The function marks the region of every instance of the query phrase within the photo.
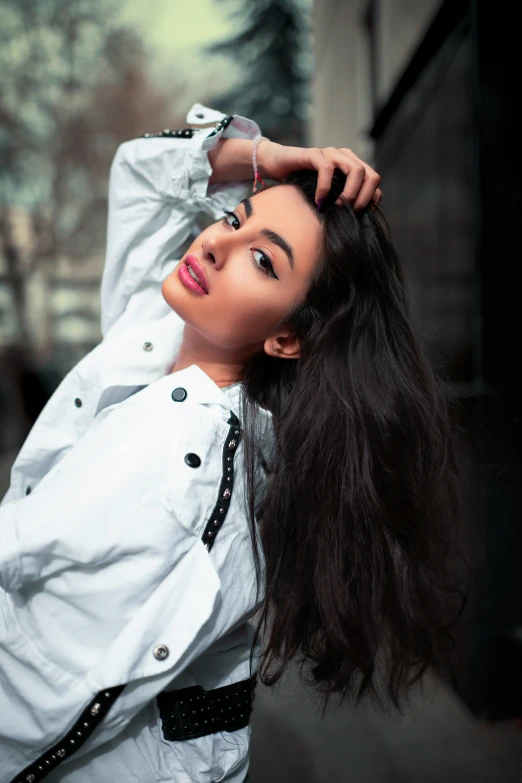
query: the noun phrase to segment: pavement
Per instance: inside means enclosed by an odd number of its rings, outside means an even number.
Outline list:
[[[320,707],[298,681],[296,667],[290,666],[280,682],[269,689],[258,681],[251,720],[252,727],[250,756],[249,783],[522,783],[522,731],[513,720],[488,724],[478,721],[451,689],[432,672],[427,675],[422,688],[414,686],[410,706],[404,717],[397,713],[380,714],[367,703],[356,707],[346,706],[320,720]]]

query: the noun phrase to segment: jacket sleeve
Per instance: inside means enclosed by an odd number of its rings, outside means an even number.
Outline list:
[[[248,192],[249,183],[236,181],[207,185],[212,170],[207,153],[216,146],[220,138],[254,138],[261,130],[255,121],[236,115],[226,115],[196,102],[187,114],[187,122],[191,127],[174,131],[166,130],[123,143],[117,151],[110,170],[106,261],[101,284],[101,327],[103,337],[124,311],[130,298],[139,288],[161,283],[168,274],[169,259],[182,257],[181,248],[191,235],[196,236],[200,231],[197,221],[198,213],[206,213],[216,220],[222,216],[222,208],[238,203]]]

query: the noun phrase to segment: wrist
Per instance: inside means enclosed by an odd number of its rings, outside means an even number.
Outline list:
[[[256,155],[258,173],[262,179],[268,178],[269,179],[273,179],[273,178],[269,164],[270,158],[270,153],[271,149],[275,143],[264,137],[258,143]]]
[[[254,143],[253,139],[221,138],[213,149],[208,151],[208,158],[212,168],[212,173],[209,179],[209,184],[239,180],[251,180],[253,175],[252,168],[252,158]]]

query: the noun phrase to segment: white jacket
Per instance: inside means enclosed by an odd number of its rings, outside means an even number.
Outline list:
[[[103,340],[66,375],[35,422],[12,467],[10,487],[0,506],[0,781],[130,782],[243,781],[247,772],[250,727],[171,743],[163,738],[156,697],[160,692],[198,684],[209,690],[248,678],[253,615],[257,609],[252,549],[244,504],[241,429],[237,422],[242,384],[221,390],[197,364],[171,374],[185,324],[162,298],[161,285],[200,230],[196,219],[202,211],[219,220],[223,207],[234,208],[250,189],[248,182],[207,185],[211,170],[207,153],[222,136],[252,138],[261,131],[255,122],[236,115],[231,117],[195,103],[186,117],[191,130],[140,138],[120,145],[111,168],[107,254],[101,287]],[[271,437],[271,414],[260,407],[267,437]]]

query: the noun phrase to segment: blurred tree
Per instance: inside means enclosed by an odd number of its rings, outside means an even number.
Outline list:
[[[9,287],[15,307],[16,341],[31,351],[37,341],[39,360],[47,358],[53,349],[53,316],[50,293],[38,295],[46,308],[35,336],[29,326],[27,292],[30,280],[36,272],[44,289],[48,287],[60,255],[82,262],[103,251],[106,235],[107,181],[111,160],[119,143],[155,128],[184,125],[184,117],[173,115],[172,107],[177,105],[185,86],[173,78],[167,90],[156,87],[149,73],[147,55],[140,38],[128,29],[117,26],[114,20],[118,0],[0,0],[0,66],[3,76],[0,93],[0,250],[3,254],[5,271],[4,284]],[[21,216],[30,217],[23,241],[19,238],[15,220]]]
[[[239,114],[256,119],[264,135],[280,143],[302,146],[307,144],[306,128],[311,112],[311,80],[313,70],[311,0],[302,0],[234,0],[235,8],[231,15],[243,28],[237,35],[206,47],[207,54],[223,54],[239,62],[244,75],[241,81],[230,90],[212,97],[212,103],[225,112]]]

